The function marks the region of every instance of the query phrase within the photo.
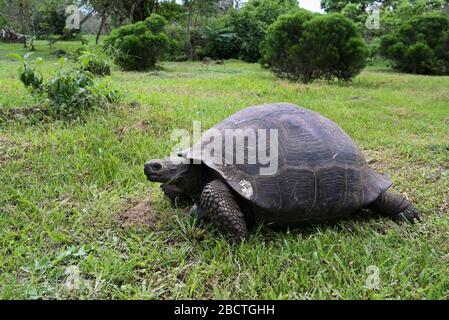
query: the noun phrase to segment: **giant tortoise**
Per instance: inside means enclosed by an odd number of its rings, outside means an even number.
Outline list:
[[[208,131],[223,133],[220,144],[226,150],[217,159],[216,155],[194,151],[203,151],[212,140],[202,139],[190,149],[178,154],[179,159],[172,157],[147,162],[144,167],[144,173],[150,181],[162,183],[162,189],[173,201],[190,199],[194,205],[191,213],[208,219],[221,231],[236,240],[247,237],[249,226],[261,222],[277,227],[294,227],[304,225],[330,223],[351,217],[363,208],[368,208],[384,216],[412,221],[419,219],[417,211],[410,201],[400,194],[387,192],[392,183],[388,176],[374,171],[368,164],[359,148],[347,134],[333,122],[316,112],[287,103],[276,103],[245,108],[216,125]],[[239,145],[234,142],[230,148],[226,148],[225,135],[239,130],[245,134],[250,130],[258,133],[260,129],[277,130],[277,164],[277,171],[262,175],[260,169],[265,166],[258,161],[252,162],[247,154],[252,151],[248,136],[243,140],[245,153],[243,160],[233,155]],[[256,142],[255,149],[265,148],[266,154],[271,154],[265,137],[265,144]]]

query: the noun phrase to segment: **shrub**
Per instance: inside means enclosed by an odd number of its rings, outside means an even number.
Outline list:
[[[88,51],[84,51],[75,59],[79,64],[80,70],[87,71],[94,75],[102,77],[111,74],[111,66],[110,62],[108,58],[102,55],[96,54],[92,52]]]
[[[359,73],[364,66],[368,52],[366,45],[353,22],[340,14],[330,14],[326,15],[314,14],[304,10],[297,10],[296,12],[282,16],[269,28],[267,36],[261,46],[263,54],[262,62],[267,64],[272,71],[279,76],[301,81],[308,82],[321,78],[329,80],[335,78],[342,80],[350,80]]]
[[[23,63],[20,69],[20,78],[24,85],[31,90],[31,92],[40,98],[46,98],[48,105],[50,114],[66,116],[79,114],[90,109],[119,101],[120,97],[117,91],[112,87],[109,79],[98,81],[95,79],[93,74],[79,67],[66,70],[63,68],[66,60],[64,57],[59,60],[59,68],[54,78],[44,84],[42,74],[37,70],[38,65],[42,62],[42,58],[37,58],[34,64],[28,61],[29,54],[22,57],[18,55],[9,55]]]
[[[26,53],[23,57],[18,54],[10,54],[9,57],[18,60],[22,64],[19,70],[19,74],[21,82],[27,87],[29,87],[33,90],[40,90],[43,82],[43,77],[38,69],[39,65],[43,62],[42,58],[36,58],[34,62],[29,62],[28,58],[30,57],[32,53]]]
[[[417,16],[405,22],[393,32],[381,38],[380,54],[393,62],[393,67],[401,72],[435,75],[449,75],[449,17],[441,14],[429,14],[431,15]]]
[[[143,21],[121,27],[112,31],[109,37],[105,41],[105,45],[114,48],[114,61],[126,70],[143,70],[155,67],[157,61],[167,49],[170,41],[164,30],[167,21],[162,17],[153,13],[150,17]]]
[[[75,115],[87,111],[96,107],[115,102],[118,100],[118,93],[110,85],[109,80],[100,81],[96,81],[91,73],[81,70],[66,70],[60,69],[57,73],[55,77],[48,82],[45,89],[49,103],[50,109],[54,114],[71,115]]]

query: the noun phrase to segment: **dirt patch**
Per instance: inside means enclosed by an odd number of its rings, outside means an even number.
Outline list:
[[[13,146],[15,144],[13,140],[8,137],[4,136],[0,136],[0,146]]]
[[[404,118],[416,118],[418,117],[418,113],[412,110],[404,108],[394,108],[393,112],[399,117]]]
[[[145,120],[141,120],[136,123],[135,122],[134,128],[139,131],[144,132],[149,132],[151,130],[152,126],[150,122],[151,121]]]
[[[123,140],[125,136],[133,132],[144,133],[152,132],[158,135],[162,134],[168,131],[173,120],[170,118],[161,116],[157,116],[147,120],[140,120],[129,126],[116,128],[114,132],[118,139],[121,141]]]
[[[435,93],[433,96],[433,100],[436,101],[440,102],[440,101],[444,102],[448,102],[449,100],[449,92],[446,91],[448,90],[443,90],[445,91],[440,91]]]
[[[1,166],[6,162],[7,158],[7,150],[11,148],[16,145],[14,141],[11,139],[5,136],[0,136],[0,166]]]
[[[122,226],[126,228],[133,227],[141,227],[153,229],[155,228],[156,224],[154,213],[152,208],[150,199],[147,199],[133,207],[126,210],[121,213],[119,217],[119,221]]]

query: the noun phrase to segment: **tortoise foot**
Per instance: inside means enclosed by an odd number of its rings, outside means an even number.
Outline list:
[[[416,221],[421,222],[420,215],[419,217],[419,212],[414,206],[410,204],[409,206],[402,211],[392,216],[393,220],[400,222],[402,221],[406,221],[412,223],[410,224],[414,224]]]
[[[193,218],[199,219],[203,219],[206,217],[207,213],[196,204],[194,204],[194,205],[191,209],[189,213],[189,215]]]

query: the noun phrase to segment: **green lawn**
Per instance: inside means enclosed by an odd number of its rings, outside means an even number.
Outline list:
[[[33,121],[27,118],[0,122],[0,298],[106,298],[129,299],[170,298],[287,298],[291,299],[336,298],[352,299],[381,298],[395,299],[426,298],[449,299],[449,77],[431,77],[400,74],[382,67],[369,67],[350,84],[320,82],[304,85],[279,80],[256,64],[228,61],[223,65],[204,65],[200,63],[162,63],[162,70],[143,73],[113,71],[113,81],[125,95],[123,105],[111,111],[95,111],[80,121]],[[171,130],[177,128],[191,129],[191,120],[201,120],[205,129],[248,105],[282,101],[291,102],[319,112],[338,123],[365,151],[373,167],[392,176],[395,190],[405,193],[422,212],[423,222],[414,226],[395,223],[387,219],[362,218],[330,227],[320,227],[278,233],[264,228],[254,231],[245,244],[229,244],[209,226],[204,227],[187,216],[185,210],[172,209],[157,185],[146,181],[142,171],[145,160],[166,156],[174,144],[170,139]],[[6,57],[7,52],[27,52],[18,44],[0,44],[0,104],[5,108],[28,106],[37,103],[17,79],[17,63]],[[45,42],[38,41],[35,56],[45,57],[43,72],[48,77],[55,69],[56,57],[51,56]],[[123,212],[149,198],[142,225],[123,219]],[[380,287],[376,289],[366,287],[373,275],[366,269],[371,266],[379,267]],[[81,280],[79,290],[66,285],[78,272]],[[56,48],[77,47],[77,43],[57,43]]]

